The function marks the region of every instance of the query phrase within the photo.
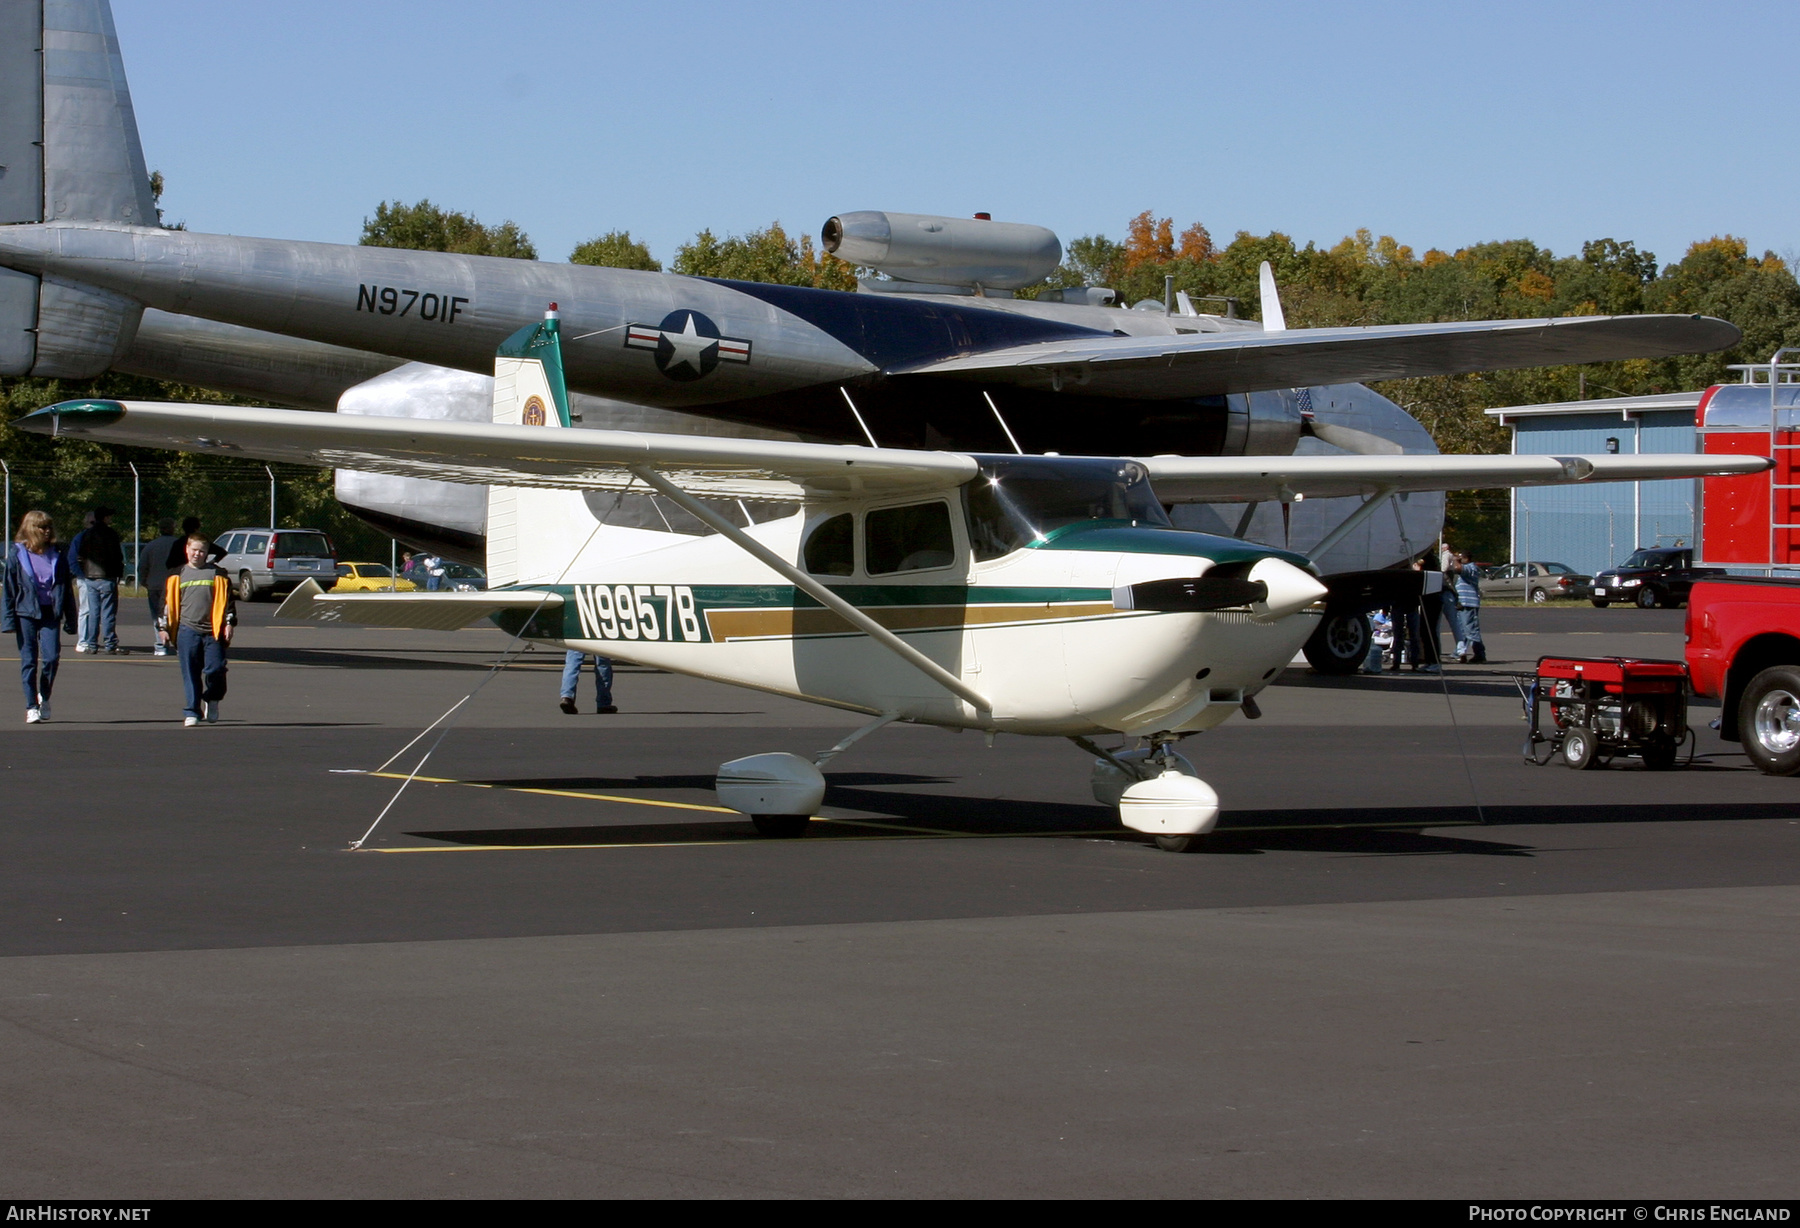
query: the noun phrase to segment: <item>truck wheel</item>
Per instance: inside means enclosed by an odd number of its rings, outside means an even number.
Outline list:
[[[1611,603],[1607,601],[1598,599],[1590,599],[1592,607],[1603,609],[1608,608]]]
[[[1791,775],[1800,770],[1800,668],[1784,665],[1769,668],[1756,675],[1747,686],[1738,709],[1738,729],[1746,752],[1754,765],[1766,775]]]
[[[1322,620],[1304,646],[1303,652],[1309,664],[1319,673],[1330,675],[1347,675],[1355,673],[1362,665],[1369,651],[1372,634],[1368,616],[1362,613],[1346,614],[1328,614]]]
[[[1598,766],[1597,741],[1594,734],[1585,726],[1572,725],[1565,732],[1561,752],[1567,767],[1577,770],[1588,770]]]
[[[1639,590],[1636,599],[1636,605],[1640,608],[1655,608],[1658,604],[1658,598],[1655,590],[1647,586]]]

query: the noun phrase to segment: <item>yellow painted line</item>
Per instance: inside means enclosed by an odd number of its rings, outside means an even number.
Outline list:
[[[664,808],[670,808],[735,815],[739,812],[727,808],[709,805],[541,788],[499,785],[416,775],[415,782],[453,785],[486,789],[496,789],[531,794],[622,803]],[[369,772],[362,775],[400,780],[408,779],[405,773]]]

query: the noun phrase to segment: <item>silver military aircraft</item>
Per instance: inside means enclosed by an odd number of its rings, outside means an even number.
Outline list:
[[[1366,328],[1287,329],[1265,269],[1261,323],[1198,312],[1180,295],[1122,310],[1102,288],[1077,288],[1030,300],[1010,297],[1057,266],[1061,244],[1042,227],[896,213],[842,213],[825,224],[824,247],[883,276],[865,279],[854,293],[496,258],[171,231],[159,227],[107,0],[8,0],[0,11],[0,374],[87,377],[113,368],[249,393],[292,405],[384,416],[481,419],[494,347],[548,300],[562,304],[566,378],[580,426],[991,453],[1225,456],[1436,453],[1424,428],[1361,380],[1666,355],[1729,347],[1741,334],[1723,320],[1670,316],[1481,321]],[[1421,550],[1441,529],[1442,494],[1394,492],[1381,516],[1354,500],[1276,491],[1274,497],[1180,508],[1183,525],[1305,550],[1328,576],[1382,568]],[[486,504],[437,482],[344,472],[338,486],[345,503],[391,533],[480,553]],[[1314,649],[1341,668],[1361,656],[1353,633],[1328,652],[1329,618]]]

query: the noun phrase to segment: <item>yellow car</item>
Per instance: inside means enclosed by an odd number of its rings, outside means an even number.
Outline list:
[[[336,568],[337,581],[330,591],[339,593],[387,591],[408,592],[416,591],[417,587],[412,581],[402,578],[396,580],[388,565],[376,563],[353,562],[338,564]]]

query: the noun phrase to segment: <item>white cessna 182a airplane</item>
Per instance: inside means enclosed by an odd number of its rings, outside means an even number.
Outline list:
[[[1171,528],[1166,507],[1177,503],[1357,496],[1357,509],[1314,550],[1320,554],[1397,493],[1761,471],[1769,463],[1757,457],[1388,455],[1118,458],[987,454],[571,429],[555,304],[545,319],[514,332],[497,351],[492,423],[404,420],[267,409],[90,400],[59,403],[18,420],[21,429],[104,441],[488,485],[488,592],[326,595],[310,580],[283,604],[278,616],[448,630],[487,617],[522,638],[866,713],[870,723],[812,760],[788,753],[757,754],[719,767],[717,795],[770,836],[801,836],[824,795],[823,762],[892,720],[1070,739],[1095,755],[1094,795],[1165,848],[1181,852],[1216,823],[1219,800],[1173,745],[1246,710],[1313,632],[1332,593],[1305,556],[1241,540]],[[608,525],[588,494],[638,488],[662,495],[716,531],[705,538]],[[786,502],[795,513],[741,528],[704,499]],[[1090,739],[1114,733],[1142,741],[1136,750],[1104,750]],[[1413,572],[1374,572],[1357,583],[1405,582]]]

